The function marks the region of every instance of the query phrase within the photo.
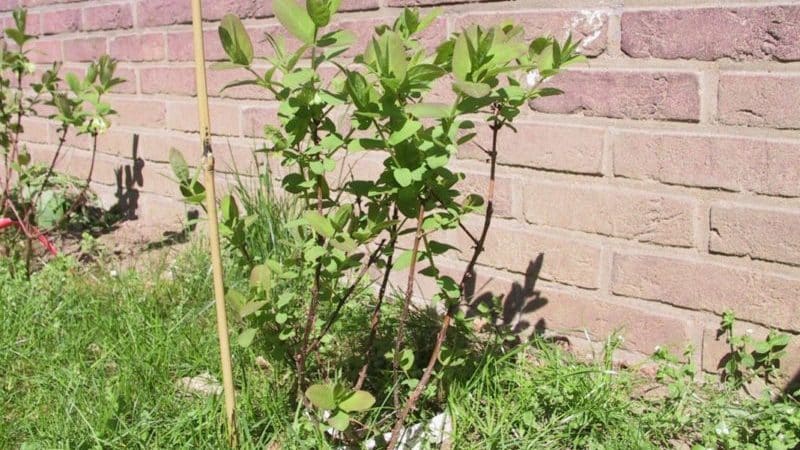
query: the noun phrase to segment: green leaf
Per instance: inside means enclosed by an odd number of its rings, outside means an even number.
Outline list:
[[[308,69],[301,69],[285,74],[281,81],[284,86],[288,87],[293,88],[300,86],[310,81],[314,78],[315,74],[314,70]]]
[[[409,186],[410,187],[403,188],[398,191],[397,202],[398,209],[407,217],[412,218],[416,218],[418,214],[420,206],[417,190]]]
[[[404,372],[408,372],[413,366],[415,359],[414,352],[410,349],[407,348],[402,351],[400,359],[400,366]]]
[[[341,432],[345,431],[349,427],[350,417],[346,412],[342,411],[336,411],[338,412],[327,420],[328,424],[332,426],[335,429]]]
[[[771,349],[771,345],[768,342],[764,341],[759,341],[759,342],[754,343],[753,348],[755,352],[760,354],[764,354],[768,353]]]
[[[451,109],[450,105],[438,103],[416,103],[408,105],[405,109],[408,114],[418,118],[430,118],[439,119],[449,117],[451,114]]]
[[[453,87],[456,92],[475,98],[481,98],[487,96],[491,93],[491,87],[484,83],[477,83],[466,81],[457,81],[453,83]]]
[[[171,167],[173,172],[180,182],[185,183],[189,181],[191,177],[189,171],[189,167],[180,151],[174,148],[170,148],[168,157],[169,161]]]
[[[293,35],[306,44],[313,44],[316,32],[316,26],[306,11],[293,0],[273,0],[272,7],[275,15],[281,24]]]
[[[249,284],[251,288],[256,288],[269,289],[271,283],[272,273],[268,266],[264,265],[255,265],[251,271],[249,279]]]
[[[306,211],[303,216],[305,220],[314,231],[327,238],[332,237],[335,233],[335,229],[329,220],[324,216],[315,211]]]
[[[457,80],[465,81],[471,70],[471,61],[468,43],[466,33],[462,32],[455,41],[452,58],[452,70]]]
[[[426,162],[430,168],[434,169],[445,166],[449,162],[450,158],[446,152],[444,153],[431,155],[426,158]]]
[[[248,316],[258,311],[269,302],[265,301],[255,301],[253,302],[249,302],[242,306],[239,312],[239,317],[243,319]]]
[[[222,19],[218,31],[223,49],[232,63],[248,66],[253,62],[253,50],[252,43],[247,32],[239,18],[232,14],[226,14]]]
[[[410,266],[412,259],[412,254],[413,254],[412,250],[406,250],[398,257],[393,267],[396,270],[402,270]],[[421,260],[423,256],[423,252],[418,251],[417,256],[417,261]]]
[[[324,0],[306,0],[306,10],[312,21],[318,28],[322,28],[328,24],[330,20],[332,12],[330,9],[328,1]]]
[[[222,215],[222,221],[226,223],[232,222],[239,218],[239,210],[235,200],[232,195],[225,195],[221,201],[220,208]]]
[[[332,224],[337,230],[341,230],[345,227],[351,216],[353,211],[353,203],[345,203],[337,209],[333,216],[331,220]]]
[[[445,70],[438,66],[433,64],[419,64],[408,69],[407,76],[408,80],[414,82],[429,82],[438,79],[446,73]]]
[[[397,79],[401,80],[405,79],[407,70],[408,62],[405,50],[405,46],[401,37],[398,33],[391,32],[393,33],[386,33],[386,53],[388,57],[389,68],[392,73]]]
[[[305,395],[313,405],[322,410],[332,410],[336,408],[335,396],[333,386],[328,384],[313,384],[305,391]]]
[[[65,78],[70,88],[74,93],[79,94],[83,91],[81,82],[78,78],[74,73],[71,72],[66,74]]]
[[[338,407],[342,410],[348,412],[365,411],[372,407],[375,402],[375,397],[368,392],[361,389],[350,394],[349,396],[339,403]]]
[[[411,171],[407,168],[397,168],[393,170],[393,177],[398,183],[401,187],[406,187],[410,185],[413,180],[413,176]]]
[[[381,149],[385,148],[383,141],[379,139],[363,138],[352,139],[348,145],[348,151],[356,152],[366,150],[370,150]]]
[[[245,296],[240,292],[231,288],[225,295],[225,301],[233,306],[237,310],[241,310],[247,302]]]
[[[253,328],[248,328],[239,334],[237,341],[238,345],[245,348],[250,346],[252,343],[256,334],[257,330]]]
[[[421,123],[413,120],[407,120],[401,129],[396,131],[390,135],[388,140],[388,144],[393,146],[398,144],[406,140],[415,134],[419,130],[421,129],[422,125]]]

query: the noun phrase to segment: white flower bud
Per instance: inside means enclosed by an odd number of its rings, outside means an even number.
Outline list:
[[[88,128],[91,133],[98,134],[103,134],[109,127],[108,121],[101,117],[94,117],[91,121]]]
[[[542,80],[542,78],[538,69],[534,69],[526,74],[526,83],[529,88],[534,88],[540,84]]]

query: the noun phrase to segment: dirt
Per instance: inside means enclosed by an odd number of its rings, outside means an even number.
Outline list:
[[[118,270],[145,268],[155,260],[172,259],[186,246],[190,238],[190,234],[185,232],[181,224],[144,224],[138,221],[122,221],[104,229],[78,230],[63,234],[55,239],[55,244],[61,254],[72,256],[83,262],[101,261],[105,264]]]

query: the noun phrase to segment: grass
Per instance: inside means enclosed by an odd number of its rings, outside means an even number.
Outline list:
[[[0,367],[0,409],[0,448],[199,448],[220,449],[226,446],[220,399],[181,394],[175,384],[179,378],[209,372],[216,375],[219,366],[205,257],[195,246],[171,267],[162,266],[149,273],[126,272],[114,277],[103,271],[83,268],[66,259],[53,262],[27,282],[0,269]],[[779,402],[745,400],[731,392],[673,380],[661,383],[676,392],[653,400],[635,394],[646,380],[634,370],[618,370],[606,363],[582,364],[550,344],[537,341],[506,353],[486,353],[465,376],[453,379],[446,406],[454,420],[453,448],[464,449],[647,449],[668,447],[674,438],[696,443],[719,435],[720,423],[736,436],[737,442],[767,442],[800,428],[800,405],[789,399]],[[278,369],[264,371],[255,364],[255,352],[234,347],[241,447],[264,448],[277,441],[286,449],[331,448],[318,431],[295,406],[292,381]],[[717,439],[711,448],[763,448],[721,444]],[[676,422],[676,412],[689,416],[687,425]],[[690,399],[677,412],[677,398]]]
[[[176,379],[209,371],[215,374],[219,365],[213,315],[203,255],[190,251],[171,272],[164,268],[145,274],[128,272],[116,277],[83,269],[66,260],[55,261],[34,276],[30,283],[0,272],[0,367],[4,368],[0,380],[0,406],[3,416],[0,426],[0,448],[224,448],[225,437],[219,417],[219,399],[181,396],[175,386]],[[281,389],[258,389],[274,382],[269,377],[259,376],[259,383],[243,391],[241,405],[258,404],[257,408],[240,410],[241,429],[256,432],[270,427],[270,406],[277,405],[283,411],[286,404],[280,397]],[[240,370],[251,355],[238,354]],[[239,370],[237,379],[256,378]],[[262,423],[250,422],[257,412]],[[163,273],[173,273],[173,280],[164,279]],[[259,437],[245,436],[251,442],[259,442]],[[269,401],[258,396],[269,394]]]
[[[40,449],[151,448],[223,449],[227,447],[220,397],[189,396],[176,387],[176,380],[208,372],[218,375],[219,361],[207,256],[202,246],[195,242],[173,263],[153,264],[147,272],[127,271],[114,276],[100,265],[84,266],[64,257],[51,262],[29,280],[9,270],[9,259],[0,262],[0,448]],[[657,359],[658,381],[644,377],[635,369],[613,367],[610,356],[619,340],[609,338],[604,358],[594,363],[580,362],[553,345],[538,340],[512,349],[471,341],[463,365],[445,373],[445,381],[421,405],[415,420],[424,420],[446,409],[453,419],[452,449],[651,449],[672,447],[678,442],[694,445],[693,449],[792,449],[800,443],[800,404],[791,397],[751,399],[714,381],[697,385],[693,366],[662,354]],[[264,344],[245,348],[233,346],[240,448],[322,449],[336,448],[296,403],[290,362],[272,354]],[[250,259],[285,258],[298,242],[282,224],[292,216],[292,204],[266,205],[268,194],[242,195],[244,209],[256,212],[249,233]],[[327,358],[338,363],[336,372],[347,380],[358,367],[371,298],[367,289],[341,314]],[[370,384],[366,387],[386,406],[393,390],[388,362],[383,355],[390,347],[396,314],[387,309]],[[420,310],[411,322],[408,342],[417,352],[417,366],[427,360],[430,330],[436,328],[436,315]],[[247,273],[236,250],[228,251],[228,286],[246,286]],[[391,407],[377,407],[359,419],[373,426],[391,415]],[[257,355],[267,356],[269,368],[263,370],[256,362]],[[239,323],[232,319],[233,342]],[[320,374],[331,372],[328,367],[316,367]],[[659,395],[645,395],[653,387]],[[375,432],[385,432],[385,422]]]

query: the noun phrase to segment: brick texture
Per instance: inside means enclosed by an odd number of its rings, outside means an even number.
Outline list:
[[[800,210],[780,210],[764,209],[732,204],[718,204],[711,208],[710,224],[711,234],[709,248],[712,252],[738,256],[746,256],[757,259],[800,265]]]
[[[795,328],[798,305],[797,293],[800,288],[800,279],[764,272],[752,271],[715,263],[647,255],[633,255],[621,253],[614,256],[612,287],[613,294],[669,303],[689,309],[710,311],[718,314],[732,308],[741,319],[769,324],[787,329]]]
[[[356,34],[356,44],[343,57],[354,57],[368,42],[376,25],[391,24],[404,6],[442,7],[442,14],[420,38],[429,52],[449,34],[471,24],[489,25],[514,20],[524,26],[527,39],[544,34],[578,39],[588,62],[575,64],[544,85],[563,89],[564,95],[538,99],[523,108],[512,129],[499,133],[494,228],[490,231],[479,271],[478,295],[487,290],[505,296],[505,319],[522,335],[545,330],[580,338],[585,330],[597,340],[621,328],[627,351],[649,354],[657,344],[680,350],[688,343],[701,350],[703,367],[712,372],[725,350],[712,337],[718,314],[730,308],[758,335],[773,326],[800,334],[800,136],[800,4],[792,0],[725,2],[674,0],[623,2],[472,0],[342,0],[342,12],[327,29],[344,28]],[[64,61],[64,70],[84,74],[89,61],[107,52],[119,60],[118,75],[126,80],[108,99],[118,113],[109,132],[99,137],[95,187],[112,203],[116,192],[134,181],[139,194],[137,217],[146,223],[181,220],[186,214],[167,162],[170,147],[178,148],[192,164],[202,157],[197,122],[190,6],[186,0],[0,0],[0,25],[11,26],[11,10],[19,5],[29,8],[30,55],[39,73],[52,62]],[[222,90],[229,83],[250,76],[243,70],[208,71],[213,146],[221,175],[236,170],[254,174],[253,150],[263,146],[263,125],[278,125],[277,103],[269,92],[249,85]],[[228,11],[243,17],[258,57],[271,54],[264,32],[286,37],[287,50],[300,47],[275,20],[269,0],[221,0],[204,2],[206,58],[210,62],[226,59],[216,31],[220,19]],[[475,117],[476,138],[460,148],[451,169],[466,174],[458,189],[484,195],[489,185],[487,154],[493,136],[481,117]],[[58,130],[45,119],[54,109],[39,104],[40,116],[24,122],[26,144],[36,161],[50,162]],[[85,176],[91,156],[92,139],[71,132],[59,169]],[[348,154],[340,163],[360,177],[377,178],[386,155],[378,151]],[[452,230],[438,238],[463,250],[441,264],[455,272],[474,243],[461,229]],[[453,101],[451,79],[441,79],[425,101]],[[328,177],[332,187],[340,186],[348,176],[337,172]],[[418,295],[430,295],[430,284],[422,280]],[[276,181],[286,171],[272,160]],[[333,67],[324,70],[323,79],[330,82],[336,71]],[[800,362],[789,359],[785,367],[796,372]],[[464,226],[474,230],[479,221],[470,217]],[[267,62],[259,59],[257,71],[262,73]]]
[[[728,58],[736,60],[775,59],[781,61],[800,61],[800,48],[795,44],[800,38],[800,28],[796,25],[800,19],[800,6],[780,6],[725,8],[709,8],[645,11],[624,13],[621,20],[622,38],[622,50],[630,56],[640,58],[647,57],[669,59],[694,59],[706,61]]]
[[[796,106],[800,100],[800,74],[794,74],[762,73],[725,72],[720,75],[719,88],[719,120],[724,124],[777,128],[800,128],[800,110]]]
[[[546,226],[616,237],[643,242],[650,242],[665,245],[689,247],[692,243],[692,221],[694,204],[691,199],[637,191],[576,185],[532,182],[525,185],[524,204],[524,215],[529,222]]]
[[[800,173],[797,169],[800,164],[800,141],[781,141],[712,135],[663,134],[657,131],[625,131],[614,134],[612,146],[614,162],[614,172],[617,176],[642,180],[654,180],[664,183],[691,187],[720,189],[732,191],[750,191],[764,195],[795,197],[800,195]]]
[[[541,98],[532,102],[532,107],[536,110],[549,113],[570,114],[616,118],[686,121],[698,121],[700,112],[699,81],[696,74],[683,72],[599,70],[574,70],[566,72],[551,84],[564,91],[565,95]]]

